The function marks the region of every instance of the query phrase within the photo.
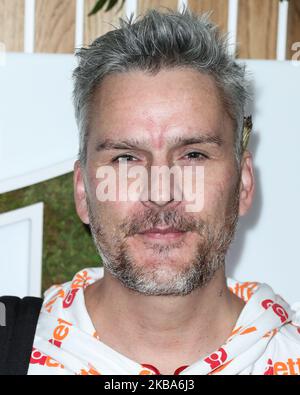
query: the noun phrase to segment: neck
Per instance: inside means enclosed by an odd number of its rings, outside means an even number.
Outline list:
[[[175,358],[184,361],[180,364],[190,364],[194,361],[220,347],[229,336],[244,305],[242,301],[230,292],[226,284],[225,272],[221,268],[207,286],[197,289],[185,296],[150,296],[140,294],[125,287],[116,279],[105,271],[104,277],[87,288],[85,292],[86,306],[101,341],[134,360],[143,362],[156,360],[157,364],[165,358],[170,361]]]

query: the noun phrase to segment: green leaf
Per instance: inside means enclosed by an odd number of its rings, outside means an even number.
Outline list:
[[[108,0],[98,0],[91,11],[89,12],[88,16],[90,16],[95,14],[102,9],[106,2],[110,1]]]
[[[105,12],[107,12],[113,8],[116,4],[118,1],[119,0],[109,0],[109,3],[106,9],[105,8]]]

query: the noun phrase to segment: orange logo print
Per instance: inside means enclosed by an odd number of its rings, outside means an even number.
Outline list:
[[[91,364],[88,364],[89,369],[88,371],[84,369],[81,369],[80,374],[81,375],[101,375],[101,373],[94,368]]]
[[[257,328],[253,326],[254,327],[251,327],[247,328],[240,333],[240,335],[243,335],[251,333],[257,331]]]
[[[72,324],[62,319],[58,319],[57,322],[58,320],[59,325],[55,327],[55,328],[53,332],[53,341],[56,346],[58,344],[54,342],[59,342],[61,343],[67,337],[69,333],[69,329]]]
[[[60,289],[49,301],[45,306],[45,309],[50,313],[52,309],[54,304],[57,300],[59,298],[64,298],[65,294],[64,290],[62,289]]]
[[[246,282],[241,284],[237,283],[236,283],[234,288],[229,287],[230,290],[236,295],[242,299],[246,302],[251,298],[258,285],[258,283],[256,282]]]
[[[35,348],[33,348],[32,351],[30,360],[30,364],[38,364],[42,366],[55,367],[64,368],[64,366],[48,356],[44,354]]]
[[[57,319],[59,325],[56,326],[53,332],[53,338],[49,340],[50,343],[57,347],[61,346],[63,340],[67,337],[69,333],[69,329],[72,324],[62,319]],[[64,366],[45,354],[34,348],[33,347],[31,355],[30,363],[33,364],[45,365],[49,367],[58,367],[63,368]]]
[[[88,273],[85,269],[83,272],[77,273],[71,285],[72,290],[73,289],[82,288],[86,287],[91,279],[91,277],[88,277]]]

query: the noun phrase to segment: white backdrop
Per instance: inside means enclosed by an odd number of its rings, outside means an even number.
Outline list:
[[[254,61],[246,61],[255,83],[254,88],[254,131],[250,144],[250,149],[253,153],[256,173],[256,196],[252,210],[245,218],[241,218],[236,239],[228,256],[228,274],[239,280],[256,280],[268,283],[290,303],[300,301],[300,260],[298,248],[300,244],[300,207],[300,156],[299,151],[300,143],[299,104],[300,82],[300,67],[289,61]]]
[[[254,132],[249,146],[254,156],[257,184],[254,206],[250,213],[240,221],[236,239],[227,257],[227,274],[239,280],[267,282],[289,302],[300,301],[299,281],[300,275],[300,262],[298,251],[300,214],[298,204],[300,200],[300,157],[299,153],[300,141],[299,112],[300,68],[287,61],[246,61],[254,79],[255,103],[253,110],[254,120]],[[71,72],[75,64],[73,55],[19,54],[11,54],[7,54],[6,65],[0,68],[0,192],[4,192],[28,185],[71,171],[73,162],[77,152],[77,132],[74,120],[71,98],[72,87]],[[22,286],[14,280],[14,268],[10,265],[19,257],[12,258],[12,252],[16,250],[16,239],[8,236],[8,232],[12,232],[11,226],[1,227],[0,221],[0,294],[3,294],[3,283],[6,292],[22,294],[28,292],[28,286]],[[29,227],[18,225],[19,238],[23,229],[27,233],[23,240],[31,240],[28,235]],[[24,263],[29,271],[31,263],[30,256],[24,252]],[[41,248],[38,239],[35,247],[31,244],[31,248]]]
[[[72,170],[74,161],[77,151],[77,135],[71,98],[72,94],[72,84],[71,73],[75,62],[73,56],[52,54],[42,55],[7,53],[5,66],[0,67],[0,180],[0,193],[8,191],[66,173]]]

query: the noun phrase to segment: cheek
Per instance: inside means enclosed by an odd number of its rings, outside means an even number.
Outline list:
[[[231,169],[226,170],[226,167],[220,171],[207,172],[205,179],[204,188],[204,210],[220,213],[224,212],[228,202],[232,197],[233,191],[235,190],[237,182],[237,174]]]
[[[132,217],[133,213],[137,210],[133,207],[134,203],[120,202],[101,202],[97,201],[93,206],[95,215],[97,219],[101,224],[105,233],[110,236],[115,235],[121,234],[120,227],[128,218]]]
[[[136,211],[140,203],[136,202],[128,202],[118,201],[117,198],[119,195],[119,188],[118,183],[110,180],[107,184],[108,177],[102,178],[97,177],[97,171],[99,168],[94,163],[90,163],[88,167],[88,172],[87,193],[91,208],[96,218],[105,228],[109,232],[118,232],[119,225],[123,223],[126,217],[132,216]],[[108,200],[104,201],[98,198],[103,196],[103,189]],[[107,195],[108,189],[104,186],[109,184],[109,195]]]

